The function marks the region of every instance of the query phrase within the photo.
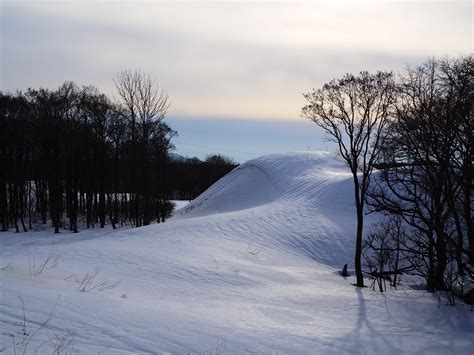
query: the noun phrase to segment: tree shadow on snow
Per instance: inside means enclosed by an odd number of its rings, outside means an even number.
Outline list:
[[[446,354],[455,353],[456,349],[461,352],[469,349],[469,341],[463,344],[459,344],[459,337],[453,337],[442,333],[436,334],[428,330],[424,332],[424,325],[436,323],[438,317],[434,308],[433,311],[433,316],[425,321],[421,325],[411,324],[401,325],[395,322],[386,298],[384,302],[386,310],[386,323],[380,322],[381,318],[374,321],[370,320],[371,314],[375,317],[381,317],[380,310],[372,310],[368,306],[372,300],[363,297],[365,292],[376,292],[356,287],[355,286],[354,291],[357,295],[357,314],[352,331],[344,334],[339,338],[330,340],[332,346],[339,344],[339,350],[349,353],[370,353],[439,353]],[[471,335],[468,328],[468,333],[465,334],[467,340]],[[376,294],[385,298],[386,294]],[[464,319],[462,322],[470,323]],[[416,312],[415,306],[412,311]],[[372,301],[377,302],[376,298]],[[349,317],[348,322],[352,321]],[[375,324],[381,324],[376,327]],[[439,337],[440,334],[444,335]]]

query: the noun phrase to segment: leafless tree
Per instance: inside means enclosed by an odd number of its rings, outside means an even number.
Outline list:
[[[374,279],[374,287],[377,281],[380,292],[384,291],[385,280],[389,280],[392,286],[396,287],[399,280],[398,276],[405,272],[413,271],[413,266],[408,262],[409,256],[407,249],[407,243],[408,235],[402,220],[400,216],[395,215],[386,218],[374,226],[365,239],[363,245],[363,255],[365,262],[365,266],[368,270],[366,273],[370,274]]]
[[[472,177],[473,117],[472,104],[474,100],[473,61],[471,56],[454,60],[442,60],[430,59],[416,67],[410,68],[401,76],[396,115],[384,148],[385,167],[371,187],[369,204],[377,210],[399,215],[416,233],[410,237],[410,243],[407,247],[416,273],[426,279],[428,291],[450,289],[458,276],[472,275],[474,261],[474,243],[472,213]]]
[[[140,190],[131,194],[133,210],[136,225],[149,224],[153,210],[150,195],[151,186],[150,175],[150,169],[147,163],[153,151],[152,142],[155,137],[161,135],[156,132],[168,126],[161,124],[170,105],[170,101],[168,95],[161,90],[155,80],[151,79],[148,75],[138,70],[127,70],[120,73],[113,79],[123,108],[124,114],[130,121],[131,155],[130,180],[134,186],[141,186]],[[143,215],[139,216],[139,210],[143,210]],[[139,181],[138,184],[133,183]]]
[[[347,74],[339,80],[333,80],[319,89],[303,95],[308,102],[302,109],[302,116],[308,118],[324,130],[328,140],[337,144],[339,152],[352,172],[354,185],[354,191],[357,219],[355,258],[355,268],[358,287],[363,287],[364,283],[361,265],[361,259],[365,198],[373,169],[384,143],[385,131],[396,97],[396,87],[392,73],[380,72],[373,74],[362,72],[357,76]]]

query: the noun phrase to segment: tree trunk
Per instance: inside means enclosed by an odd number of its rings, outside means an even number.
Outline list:
[[[356,243],[354,263],[357,282],[356,283],[356,287],[364,287],[364,282],[361,263],[362,246],[363,226],[363,202],[360,195],[360,186],[357,174],[357,169],[353,169],[354,189],[355,199],[357,218],[357,226]]]

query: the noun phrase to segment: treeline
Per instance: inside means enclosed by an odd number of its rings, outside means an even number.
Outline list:
[[[134,226],[148,225],[152,220],[164,221],[172,210],[167,198],[165,172],[168,154],[172,146],[171,139],[176,133],[163,121],[169,105],[168,96],[159,90],[155,82],[139,71],[126,71],[118,75],[114,80],[120,99],[120,103],[114,103],[93,86],[79,87],[71,82],[66,82],[56,90],[42,89],[13,94],[0,92],[0,223],[3,231],[13,227],[17,231],[31,229],[39,221],[45,224],[51,222],[56,233],[62,228],[66,227],[77,233],[80,224],[88,227],[109,223],[114,227],[128,223]]]
[[[80,87],[72,82],[66,82],[56,90],[44,89],[31,89],[13,94],[0,92],[0,222],[2,231],[14,228],[17,232],[35,228],[39,224],[52,224],[56,233],[65,227],[77,233],[81,227],[87,228],[109,224],[114,228],[127,224],[133,226],[149,225],[152,221],[164,222],[174,208],[169,199],[193,199],[237,165],[233,160],[218,154],[208,156],[205,161],[194,158],[170,159],[170,151],[174,148],[171,139],[177,135],[164,121],[170,100],[147,75],[138,71],[126,71],[117,75],[114,81],[120,100],[117,104],[93,86]]]
[[[218,154],[213,154],[207,156],[204,162],[197,158],[191,158],[171,159],[167,166],[166,172],[167,176],[168,188],[170,192],[170,199],[177,200],[191,200],[197,197],[215,182],[239,165],[231,158]]]
[[[474,62],[472,56],[455,60],[430,60],[415,68],[409,69],[400,79],[392,120],[387,127],[381,154],[379,161],[385,166],[373,179],[369,193],[368,202],[374,210],[390,216],[370,234],[366,243],[367,249],[376,253],[367,259],[369,265],[381,272],[402,270],[425,278],[428,290],[463,290],[466,275],[472,282],[474,278],[473,174],[474,124]]]

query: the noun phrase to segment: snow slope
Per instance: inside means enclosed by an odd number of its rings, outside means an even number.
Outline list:
[[[283,251],[307,256],[317,261],[336,267],[341,267],[352,260],[354,240],[354,213],[351,176],[344,164],[329,153],[315,152],[265,156],[248,162],[238,167],[211,187],[187,206],[176,213],[176,220],[204,216],[206,221],[222,221],[221,229],[228,229],[234,239],[256,243]]]
[[[218,354],[251,353],[472,353],[474,346],[474,313],[462,304],[457,307],[438,306],[437,296],[406,288],[384,294],[352,287],[353,278],[343,279],[336,271],[352,260],[354,237],[354,214],[351,179],[344,164],[328,153],[294,153],[261,157],[241,165],[176,214],[168,223],[127,230],[88,230],[76,235],[65,232],[55,236],[49,232],[0,233],[0,347],[7,353],[14,353],[12,337],[21,347],[23,314],[20,297],[24,300],[27,333],[31,334],[51,313],[51,320],[36,333],[28,345],[26,354],[44,344],[39,351],[50,352],[61,337],[75,341],[66,348],[86,354],[179,353]],[[88,292],[78,292],[84,277],[98,271]],[[39,273],[41,264],[49,256],[52,261]]]

